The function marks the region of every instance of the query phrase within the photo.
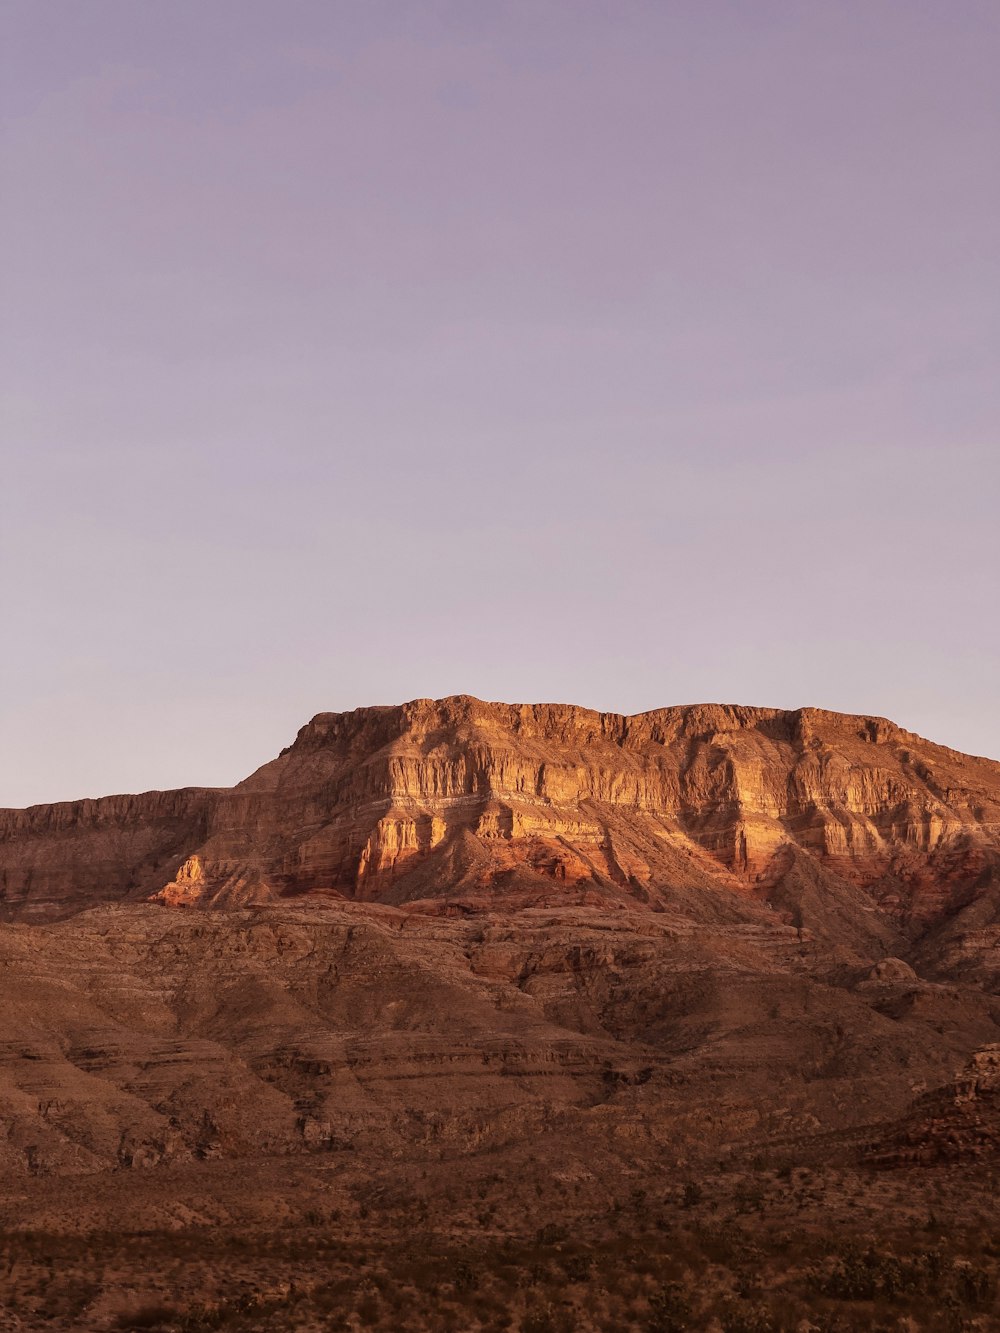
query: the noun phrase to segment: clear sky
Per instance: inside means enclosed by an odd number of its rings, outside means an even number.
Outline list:
[[[1000,758],[1000,79],[1000,5],[990,0],[46,0],[2,0],[4,437],[0,489],[0,804],[16,805],[116,791],[236,781],[276,752],[314,712],[461,692],[510,701],[559,700],[624,712],[705,700],[880,713],[947,745]]]

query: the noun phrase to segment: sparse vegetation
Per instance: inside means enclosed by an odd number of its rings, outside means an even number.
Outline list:
[[[996,1186],[989,1172],[876,1177],[813,1168],[807,1183],[824,1200],[803,1219],[781,1171],[731,1169],[704,1177],[702,1201],[686,1207],[685,1181],[649,1175],[646,1184],[609,1197],[597,1184],[583,1191],[573,1217],[554,1211],[557,1197],[539,1160],[536,1176],[491,1179],[488,1193],[495,1215],[488,1234],[475,1222],[484,1197],[481,1177],[444,1171],[450,1202],[433,1176],[419,1177],[431,1225],[415,1230],[412,1190],[358,1174],[335,1190],[312,1196],[304,1171],[297,1183],[301,1211],[277,1225],[238,1223],[167,1230],[95,1231],[89,1234],[13,1231],[0,1235],[0,1300],[19,1333],[54,1330],[118,1333],[284,1333],[371,1329],[395,1333],[446,1330],[491,1333],[711,1330],[723,1333],[786,1333],[810,1325],[827,1333],[982,1333],[1000,1326],[1000,1228],[982,1227]],[[848,1208],[861,1183],[878,1216],[874,1223]],[[924,1226],[932,1199],[943,1225],[931,1233]],[[765,1211],[746,1211],[747,1188],[760,1195]]]

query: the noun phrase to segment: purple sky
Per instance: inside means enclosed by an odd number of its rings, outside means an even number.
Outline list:
[[[278,750],[314,712],[459,692],[514,701],[559,700],[627,712],[699,700],[878,712],[953,747],[1000,757],[1000,320],[1000,9],[995,0],[752,0],[393,0],[2,0],[4,436],[0,481],[2,805],[186,784],[231,784]]]

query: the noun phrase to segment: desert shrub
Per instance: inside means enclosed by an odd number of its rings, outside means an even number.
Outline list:
[[[997,1293],[997,1284],[995,1276],[986,1269],[966,1262],[955,1265],[953,1273],[952,1288],[956,1301],[960,1306],[977,1310],[987,1310],[993,1303]]]
[[[115,1331],[120,1330],[124,1333],[143,1330],[173,1329],[180,1325],[184,1317],[178,1309],[164,1305],[152,1304],[130,1312],[119,1314],[111,1326]]]
[[[724,1333],[773,1333],[776,1326],[769,1311],[765,1307],[758,1305],[748,1305],[740,1301],[730,1300],[724,1304],[720,1319]]]
[[[460,1259],[455,1262],[452,1272],[452,1281],[456,1291],[459,1292],[471,1290],[478,1286],[479,1280],[479,1275],[475,1267],[467,1259]]]
[[[569,1235],[568,1227],[554,1222],[548,1222],[539,1229],[536,1234],[536,1242],[541,1245],[552,1245],[566,1240]]]
[[[691,1326],[693,1314],[689,1300],[679,1284],[669,1283],[660,1288],[649,1297],[649,1315],[645,1327],[651,1333],[685,1333]]]
[[[593,1258],[588,1254],[567,1254],[561,1258],[561,1265],[569,1282],[578,1283],[587,1281],[593,1268]]]
[[[935,1251],[919,1252],[906,1258],[869,1248],[865,1250],[847,1248],[828,1271],[811,1274],[811,1284],[823,1294],[841,1300],[856,1300],[896,1302],[923,1296],[939,1298],[945,1296],[946,1276],[941,1255]],[[988,1273],[977,1269],[977,1275],[966,1287],[970,1302],[975,1308],[992,1297]],[[957,1296],[961,1280],[959,1273],[973,1272],[972,1265],[955,1270],[950,1293]]]
[[[373,1327],[378,1324],[380,1315],[380,1302],[378,1296],[374,1293],[369,1293],[361,1298],[356,1307],[356,1311],[359,1321],[363,1327]]]

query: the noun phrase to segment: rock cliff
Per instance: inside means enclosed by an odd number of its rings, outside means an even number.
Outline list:
[[[176,874],[190,847],[205,838],[216,793],[201,789],[114,796],[37,806],[22,810],[0,810],[0,920],[60,915],[105,901],[112,902],[146,894]]]
[[[0,899],[8,916],[71,911],[98,901],[152,898],[167,905],[240,906],[302,897],[407,904],[415,911],[468,910],[491,905],[570,904],[683,910],[696,915],[731,909],[734,896],[762,900],[791,925],[837,937],[847,950],[893,952],[900,933],[912,938],[966,912],[979,936],[971,967],[997,944],[996,888],[1000,851],[1000,765],[937,746],[882,719],[825,712],[710,705],[669,708],[629,717],[561,705],[502,705],[460,696],[314,717],[284,752],[232,789],[153,793],[0,813]]]

